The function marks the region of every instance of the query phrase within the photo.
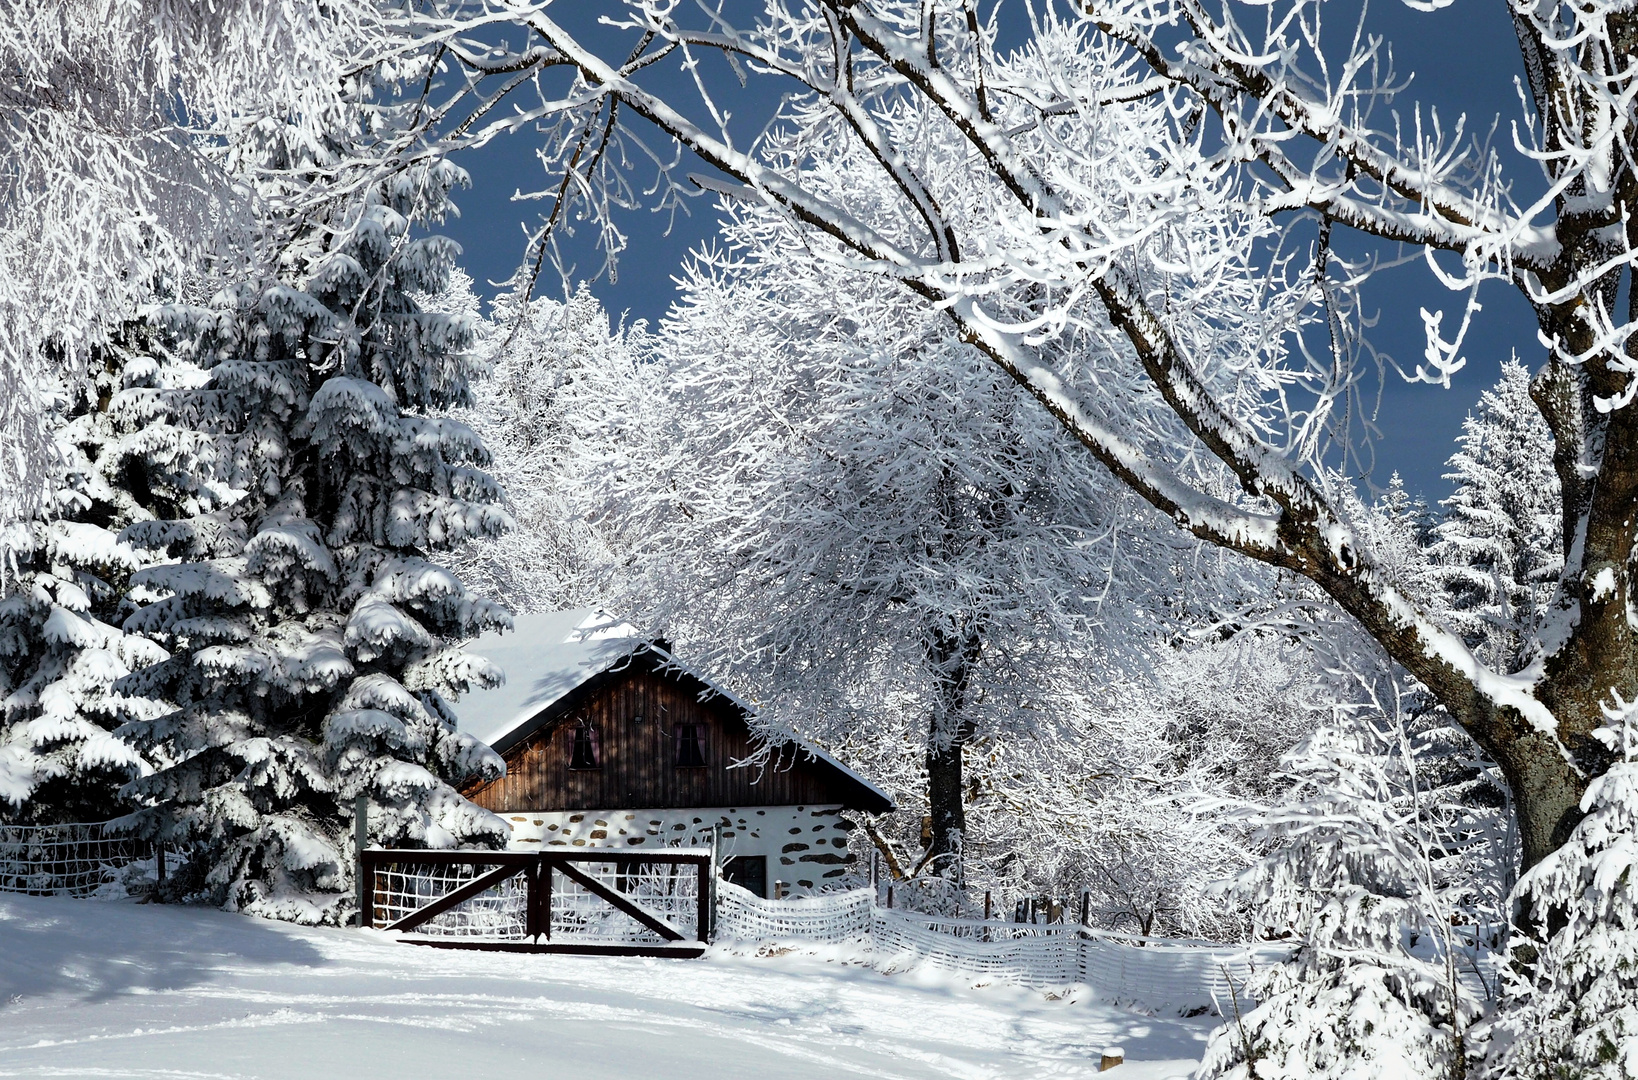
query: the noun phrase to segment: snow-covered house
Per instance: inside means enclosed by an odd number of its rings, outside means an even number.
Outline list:
[[[499,665],[507,675],[504,686],[469,694],[455,706],[461,728],[491,745],[507,762],[505,777],[470,788],[463,794],[511,822],[513,847],[570,846],[639,851],[654,847],[708,845],[714,826],[721,826],[726,877],[760,894],[807,891],[847,872],[850,813],[884,813],[894,806],[888,795],[814,746],[792,742],[774,748],[765,766],[735,765],[754,753],[749,705],[676,660],[662,643],[645,639],[633,627],[592,608],[518,617],[514,632],[481,636],[466,649]]]

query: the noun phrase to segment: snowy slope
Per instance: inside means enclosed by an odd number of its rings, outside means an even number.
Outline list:
[[[1129,1062],[1108,1074],[1116,1080],[1151,1080],[1188,1073],[1212,1021],[1151,1018],[1094,1003],[1046,1000],[1041,994],[1007,987],[968,987],[793,956],[668,961],[447,952],[401,945],[378,933],[301,928],[208,910],[0,895],[0,1077],[245,1078],[436,1078],[588,1080],[659,1077],[747,1080],[865,1077],[964,1080],[1094,1076],[1103,1046],[1124,1044]]]

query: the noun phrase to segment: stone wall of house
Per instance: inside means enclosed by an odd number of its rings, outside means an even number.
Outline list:
[[[816,806],[765,806],[738,808],[518,812],[499,815],[512,826],[512,848],[535,851],[543,847],[607,848],[625,850],[665,847],[709,847],[714,826],[722,827],[721,859],[756,855],[767,859],[767,882],[782,882],[787,895],[811,892],[827,881],[844,876],[855,860],[847,841],[854,824],[839,805]]]

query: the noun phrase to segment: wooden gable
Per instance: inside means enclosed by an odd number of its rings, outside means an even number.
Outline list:
[[[601,673],[552,705],[495,746],[507,763],[507,776],[463,792],[475,803],[497,813],[567,810],[657,809],[838,804],[875,813],[891,809],[886,800],[847,771],[825,761],[811,758],[794,746],[783,747],[768,768],[730,767],[753,754],[753,740],[742,709],[695,677],[641,655],[615,669]],[[675,730],[678,725],[701,725],[704,738],[704,766],[678,767],[675,763]],[[571,768],[576,728],[588,724],[597,734],[599,766],[595,769]]]

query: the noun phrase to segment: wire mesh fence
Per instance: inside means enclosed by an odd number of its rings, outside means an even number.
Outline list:
[[[810,897],[768,900],[737,886],[723,883],[718,886],[717,919],[717,939],[750,943],[811,941],[825,943],[868,942],[871,935],[873,913],[877,910],[871,890],[861,889]]]
[[[1238,998],[1243,1009],[1251,1007],[1243,988],[1253,969],[1280,961],[1287,951],[1280,947],[1239,946],[1145,938],[1070,924],[1037,924],[955,919],[877,906],[873,890],[867,888],[797,900],[766,900],[732,884],[718,884],[717,941],[749,947],[819,945],[857,947],[864,962],[885,970],[927,967],[968,978],[1042,988],[1081,984],[1107,1000],[1184,1013],[1220,1013]]]
[[[846,946],[864,962],[889,971],[921,966],[975,979],[1042,988],[1081,984],[1107,1000],[1186,1013],[1223,1012],[1237,999],[1248,1009],[1243,986],[1254,969],[1280,960],[1286,950],[1147,938],[1075,925],[968,920],[880,907],[871,888],[804,898],[769,900],[720,879],[706,914],[714,917],[715,940],[731,947]],[[700,917],[701,885],[709,880],[699,864],[587,855],[550,861],[541,855],[494,853],[486,863],[482,853],[373,853],[373,924],[386,926],[430,910],[431,916],[404,930],[415,936],[485,947],[482,943],[519,942],[542,934],[552,942],[592,945],[664,946],[667,939],[609,902],[611,891],[692,938],[708,924]],[[584,875],[597,889],[573,880]]]
[[[151,877],[159,877],[153,845],[113,830],[109,822],[30,826],[0,824],[0,891],[40,895],[90,896],[117,885],[131,868],[148,870]]]
[[[663,946],[669,938],[609,901],[612,892],[688,938],[703,940],[705,927],[714,921],[719,941],[744,944],[852,944],[871,954],[879,967],[921,965],[974,977],[1031,986],[1086,984],[1105,997],[1159,1007],[1216,1011],[1235,997],[1254,967],[1278,961],[1284,950],[1149,939],[1074,925],[967,920],[880,907],[870,888],[788,900],[767,900],[723,880],[702,898],[710,852],[678,850],[645,858],[586,854],[555,859],[502,852],[486,863],[482,853],[371,853],[372,924],[387,926],[469,888],[473,893],[413,927],[415,936],[449,941],[520,942],[543,934],[555,941],[594,945]],[[117,891],[134,878],[162,878],[162,860],[151,845],[97,822],[40,826],[0,825],[0,892],[84,897]],[[495,880],[471,890],[486,874]]]

